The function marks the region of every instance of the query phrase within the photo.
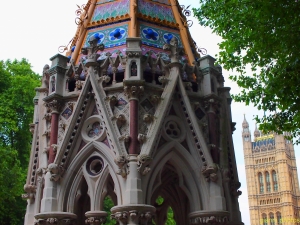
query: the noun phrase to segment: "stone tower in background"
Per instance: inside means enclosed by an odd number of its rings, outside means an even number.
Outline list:
[[[225,87],[221,67],[214,64],[214,60],[211,56],[200,57],[197,47],[189,32],[186,16],[190,13],[173,0],[89,0],[83,8],[78,10],[78,29],[65,56],[58,54],[51,58],[52,64],[44,68],[42,86],[36,89],[34,122],[31,126],[33,138],[28,174],[24,197],[29,199],[25,219],[25,225],[41,224],[87,224],[94,225],[104,224],[107,213],[104,209],[104,200],[110,198],[114,205],[111,209],[112,217],[121,225],[155,224],[160,225],[165,224],[167,209],[172,207],[176,224],[220,225],[224,224],[242,225],[238,201],[240,183],[238,179],[232,136],[235,124],[231,118],[231,105],[230,88]],[[164,200],[160,205],[156,201],[159,197]]]
[[[300,197],[299,186],[294,148],[292,142],[284,138],[284,135],[270,134],[267,135],[263,134],[255,126],[254,136],[254,140],[252,141],[248,123],[245,117],[242,125],[243,129],[242,133],[247,185],[248,193],[250,216],[251,225],[299,224],[300,222],[299,216],[300,210]]]

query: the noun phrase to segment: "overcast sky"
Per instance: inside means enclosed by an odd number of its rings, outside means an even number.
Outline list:
[[[0,39],[0,60],[25,58],[29,60],[34,71],[41,74],[43,66],[50,63],[49,58],[58,53],[59,46],[68,44],[74,35],[76,30],[75,19],[75,11],[77,8],[76,4],[80,5],[85,4],[88,0],[53,0],[49,1],[43,0],[18,0],[16,1],[3,1],[1,6],[0,21],[1,38]],[[247,120],[250,124],[250,128],[253,134],[254,128],[253,116],[259,113],[254,107],[246,107],[244,104],[232,102],[232,115],[233,121],[237,123],[233,138],[240,181],[242,184],[241,190],[243,193],[239,199],[244,225],[250,225],[246,184],[241,133],[242,128],[243,115],[245,112]],[[198,46],[206,48],[209,54],[214,57],[218,52],[218,43],[222,40],[211,32],[210,28],[204,28],[197,24],[195,19],[194,24],[191,28],[192,35]],[[229,81],[228,76],[230,72],[222,70],[225,78],[225,85],[232,88],[231,94],[240,92],[235,83]],[[198,0],[181,0],[180,3],[194,7],[199,6]],[[299,147],[296,147],[296,156],[299,156]]]

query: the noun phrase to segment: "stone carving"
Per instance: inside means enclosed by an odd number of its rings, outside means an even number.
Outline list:
[[[227,217],[219,216],[202,216],[204,217],[199,217],[191,219],[191,224],[196,225],[212,225],[210,224],[217,225],[223,225],[227,224],[228,220],[228,218]]]
[[[50,180],[53,181],[59,181],[61,177],[63,170],[64,169],[56,164],[52,163],[48,165],[47,172],[48,170],[51,174],[51,176]]]
[[[228,182],[230,181],[230,173],[228,169],[226,168],[222,170],[222,174],[223,182],[227,183]]]
[[[122,114],[120,114],[120,115],[116,117],[117,121],[117,125],[119,128],[126,123],[126,117]]]
[[[138,134],[138,140],[140,144],[143,144],[146,140],[147,139],[146,135],[142,134]]]
[[[159,82],[162,83],[163,87],[164,86],[168,83],[169,79],[165,76],[159,76],[158,79]]]
[[[22,194],[22,198],[24,199],[28,199],[32,205],[33,201],[34,202],[36,190],[36,186],[34,185],[30,185],[26,184],[25,186],[24,184],[24,189],[26,193],[24,194]]]
[[[127,176],[129,173],[128,166],[128,162],[129,160],[127,156],[123,155],[119,155],[118,157],[114,159],[114,161],[119,168],[117,172],[117,174],[122,176],[123,178],[127,177]]]
[[[97,53],[99,50],[102,51],[104,50],[104,45],[102,44],[96,44],[98,43],[98,39],[93,35],[89,40],[88,42],[90,46],[88,47],[82,48],[82,50],[81,50],[83,55],[87,55],[88,57],[85,65],[88,67],[92,65],[98,65],[96,64],[98,57],[101,55]]]
[[[116,220],[121,224],[140,224],[147,225],[149,221],[151,221],[153,214],[152,212],[146,212],[135,210],[130,210],[126,211],[118,212],[112,214],[111,217]]]
[[[35,125],[36,124],[32,123],[28,126],[30,126],[30,131],[33,135],[34,134],[35,126]]]
[[[242,193],[242,191],[238,190],[240,188],[241,184],[240,182],[233,182],[230,187],[231,195],[232,195],[238,198]]]
[[[137,157],[138,162],[137,163],[138,167],[137,170],[143,175],[145,175],[151,170],[149,166],[147,166],[151,163],[152,159],[149,155],[142,154]]]
[[[89,217],[89,218],[85,220],[85,224],[94,225],[101,225],[105,223],[106,219],[105,217]]]
[[[43,69],[42,84],[41,88],[43,88],[48,89],[49,87],[49,68],[50,68],[48,64],[46,64]]]
[[[116,96],[112,95],[113,96],[107,96],[105,99],[109,101],[110,106],[113,112],[113,110],[115,105],[117,104],[118,100]]]
[[[52,100],[51,102],[47,103],[47,105],[51,110],[52,115],[54,113],[59,114],[59,112],[62,106],[63,106],[61,101],[56,99]]]
[[[145,114],[143,117],[143,121],[146,123],[150,123],[154,120],[154,116],[150,114]]]
[[[202,167],[202,171],[201,171],[204,176],[205,177],[207,181],[211,181],[216,182],[218,178],[218,177],[216,173],[218,170],[217,166],[215,164],[211,166],[204,166]]]
[[[104,82],[105,83],[109,83],[111,79],[110,76],[104,75],[98,78],[98,82],[99,84]]]
[[[132,86],[127,85],[124,87],[124,91],[129,95],[129,98],[137,98],[142,95],[143,95],[144,91],[144,86],[138,86],[132,85]]]
[[[164,50],[168,50],[171,51],[170,57],[171,59],[171,63],[175,62],[179,62],[180,56],[184,55],[183,54],[183,49],[179,48],[178,45],[178,39],[175,37],[174,37],[170,40],[170,44],[165,44],[163,47]]]
[[[154,104],[155,105],[159,103],[161,99],[161,97],[157,95],[151,95],[150,98],[150,102]]]
[[[56,144],[52,144],[51,147],[53,148],[53,152],[56,154],[57,153],[58,145]]]

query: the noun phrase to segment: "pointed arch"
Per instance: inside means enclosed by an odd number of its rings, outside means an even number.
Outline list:
[[[59,202],[58,203],[58,210],[72,212],[73,210],[72,204],[75,200],[76,192],[78,189],[81,180],[83,176],[82,166],[91,155],[95,153],[102,157],[107,164],[107,168],[103,169],[105,179],[110,175],[114,184],[115,193],[117,197],[117,201],[120,205],[122,200],[121,187],[121,183],[118,177],[115,172],[117,168],[114,162],[114,159],[110,149],[104,144],[99,142],[94,142],[89,143],[78,153],[70,164],[64,175],[61,183],[61,187],[65,187],[60,193],[58,197]],[[98,194],[100,187],[97,187]],[[102,185],[106,182],[102,182],[101,185]]]
[[[207,183],[204,178],[200,173],[202,165],[197,164],[196,160],[194,159],[182,145],[175,141],[171,141],[162,146],[157,152],[158,152],[154,160],[151,164],[152,169],[149,174],[145,177],[146,179],[143,184],[146,191],[146,198],[145,200],[146,204],[151,204],[151,200],[155,192],[160,186],[162,182],[163,169],[167,164],[173,166],[175,171],[178,176],[180,188],[183,190],[189,201],[190,209],[191,211],[195,211],[203,209],[208,207],[208,205],[204,205],[204,203],[209,202],[209,192]]]
[[[258,175],[259,189],[259,193],[262,194],[264,193],[264,185],[263,176],[261,172],[259,172]]]

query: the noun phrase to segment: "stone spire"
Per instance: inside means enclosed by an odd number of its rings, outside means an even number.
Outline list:
[[[255,127],[254,136],[255,138],[260,137],[260,132],[257,127],[257,125],[255,122]]]
[[[242,131],[243,140],[245,141],[249,141],[251,137],[251,135],[249,129],[249,124],[246,119],[245,114],[244,115],[244,119],[242,125],[243,130]]]

